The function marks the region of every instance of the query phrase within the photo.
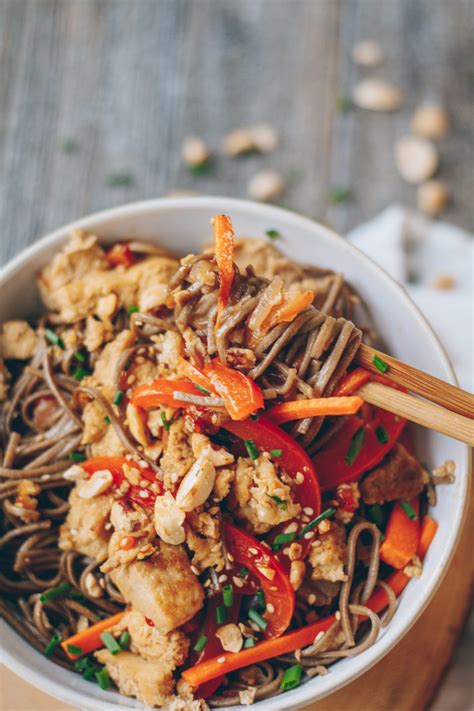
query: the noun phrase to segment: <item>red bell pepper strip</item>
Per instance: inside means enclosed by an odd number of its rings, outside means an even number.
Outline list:
[[[129,246],[128,242],[115,243],[111,249],[107,251],[105,257],[108,263],[113,267],[120,265],[124,265],[126,267],[130,267],[138,261]]]
[[[380,557],[384,562],[397,569],[402,569],[412,560],[416,553],[418,547],[420,535],[419,508],[419,502],[417,497],[409,504],[416,514],[416,519],[411,519],[406,511],[400,503],[395,503],[393,507],[386,527],[384,540],[380,548]]]
[[[244,649],[237,653],[225,653],[184,671],[182,675],[185,680],[194,687],[208,680],[247,666],[289,653],[312,644],[319,633],[328,630],[335,621],[335,614],[286,634],[276,639],[265,640],[248,649]],[[418,553],[422,560],[437,530],[437,524],[427,516],[423,520],[422,531]],[[381,588],[377,588],[369,599],[366,605],[375,612],[381,612],[388,604],[388,598],[386,592]],[[401,571],[397,571],[388,576],[386,583],[399,595],[411,579]]]
[[[405,419],[381,409],[368,406],[369,418],[361,419],[356,416],[351,417],[344,425],[329,441],[324,448],[313,457],[313,463],[317,471],[322,490],[326,491],[334,488],[339,484],[345,482],[352,482],[358,480],[363,473],[375,467],[391,449],[398,439],[406,423]],[[346,460],[354,437],[362,427],[364,431],[364,439],[359,453],[351,463]],[[386,437],[387,441],[380,441]]]
[[[241,567],[246,567],[253,575],[257,577],[264,592],[266,604],[273,606],[273,612],[266,611],[263,616],[267,621],[267,626],[263,633],[268,638],[277,637],[283,634],[289,626],[294,612],[295,600],[294,590],[278,559],[267,546],[242,530],[228,523],[224,523],[224,532],[227,548],[235,562]]]
[[[180,408],[188,406],[190,404],[173,398],[173,392],[180,392],[200,396],[203,394],[195,387],[193,383],[183,380],[172,380],[163,378],[159,378],[150,384],[144,384],[137,387],[133,392],[131,401],[133,405],[147,409],[155,408],[160,405],[164,405],[169,407]]]
[[[203,372],[211,384],[213,389],[224,401],[225,406],[230,416],[234,420],[243,420],[264,407],[264,402],[262,392],[258,386],[253,380],[242,373],[221,363],[218,359],[214,359],[203,368]]]
[[[234,278],[234,264],[233,260],[234,242],[234,232],[231,220],[225,215],[216,215],[213,220],[215,249],[216,260],[218,268],[220,282],[219,286],[218,309],[218,322],[223,308],[227,305],[229,298]]]
[[[153,482],[160,491],[162,490],[162,484],[151,469],[141,467],[138,463],[121,456],[108,457],[104,456],[100,456],[83,461],[80,465],[89,475],[101,470],[107,470],[112,474],[114,486],[119,488],[125,477],[122,466],[126,465],[135,469],[139,472],[141,479]],[[135,503],[147,508],[153,508],[157,494],[148,487],[142,487],[132,484],[125,494],[124,498],[129,499]]]

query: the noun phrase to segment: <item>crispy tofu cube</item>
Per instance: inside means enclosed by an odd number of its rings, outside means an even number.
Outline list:
[[[160,660],[147,660],[133,653],[124,651],[114,656],[106,648],[94,653],[97,660],[106,666],[107,671],[123,695],[136,697],[148,706],[163,706],[173,691],[174,685],[174,679],[171,671],[162,664]]]
[[[101,495],[88,499],[81,498],[78,494],[78,488],[74,487],[71,491],[69,498],[70,508],[65,522],[60,528],[60,547],[64,550],[75,550],[100,562],[104,561],[108,555],[108,542],[112,531],[105,529],[109,519],[110,512],[114,498],[108,494]]]

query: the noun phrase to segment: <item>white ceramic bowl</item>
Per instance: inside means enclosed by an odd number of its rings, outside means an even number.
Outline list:
[[[2,272],[2,297],[0,307],[0,320],[16,317],[28,317],[40,310],[41,306],[35,286],[35,274],[60,248],[72,227],[95,231],[105,243],[130,237],[155,241],[180,253],[196,252],[211,235],[210,220],[217,212],[231,215],[237,235],[262,236],[269,227],[279,231],[278,247],[295,260],[325,266],[343,272],[370,305],[376,327],[393,355],[448,381],[455,382],[455,377],[444,351],[430,327],[402,288],[367,257],[328,229],[296,214],[275,207],[219,197],[163,199],[131,204],[92,215],[60,229],[40,240],[16,257]],[[440,527],[426,557],[422,577],[411,581],[401,598],[395,617],[374,646],[358,656],[337,663],[326,676],[308,681],[295,690],[256,704],[253,708],[269,711],[295,709],[325,696],[353,680],[382,658],[406,633],[426,606],[440,582],[453,553],[462,522],[468,487],[468,449],[464,445],[432,432],[419,430],[417,444],[421,459],[435,465],[451,457],[457,464],[456,484],[439,488],[439,501],[432,513]],[[120,707],[142,709],[142,704],[113,692],[102,692],[97,685],[85,681],[77,674],[63,670],[38,653],[3,623],[4,662],[16,673],[45,692],[85,711],[111,711]]]

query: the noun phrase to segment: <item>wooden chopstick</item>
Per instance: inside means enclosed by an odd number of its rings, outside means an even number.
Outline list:
[[[368,403],[384,409],[418,424],[441,433],[468,444],[474,447],[474,420],[439,406],[427,401],[377,382],[369,382],[360,388],[357,393]]]
[[[469,393],[438,378],[400,361],[395,358],[363,344],[359,348],[355,358],[357,363],[372,372],[380,374],[380,370],[372,363],[376,355],[389,366],[385,376],[396,383],[404,386],[409,390],[425,398],[467,418],[474,419],[474,395]]]

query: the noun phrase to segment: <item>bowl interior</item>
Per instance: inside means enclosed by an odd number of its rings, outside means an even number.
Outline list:
[[[196,252],[211,235],[210,220],[215,213],[224,212],[232,217],[236,233],[261,238],[270,227],[281,233],[276,245],[292,259],[342,271],[369,305],[375,326],[391,354],[444,379],[454,382],[454,375],[444,352],[431,329],[403,290],[368,258],[329,230],[307,219],[277,208],[223,198],[185,198],[177,200],[158,200],[134,204],[100,213],[76,222],[74,226],[96,232],[104,243],[118,239],[137,238],[156,242],[178,253]],[[327,676],[311,680],[291,692],[254,705],[255,709],[293,709],[325,696],[353,679],[379,660],[411,626],[432,595],[453,552],[462,520],[468,485],[467,447],[433,432],[417,429],[417,450],[422,460],[433,466],[451,458],[457,463],[456,483],[440,489],[433,515],[439,524],[439,530],[427,555],[422,578],[411,581],[403,594],[395,617],[374,646],[357,657],[339,662]],[[4,654],[6,663],[16,672],[48,693],[84,710],[109,711],[117,707],[144,708],[140,703],[116,693],[102,692],[97,685],[86,682],[78,675],[64,670],[51,663],[30,647],[7,626],[3,626]],[[34,278],[38,269],[51,258],[68,235],[70,225],[53,233],[21,254],[3,270],[0,320],[16,317],[27,317],[41,311],[41,305]]]

